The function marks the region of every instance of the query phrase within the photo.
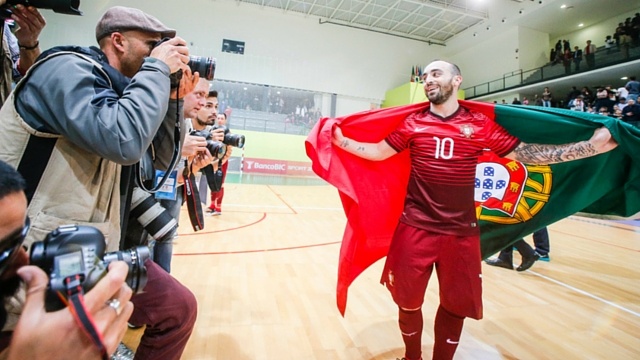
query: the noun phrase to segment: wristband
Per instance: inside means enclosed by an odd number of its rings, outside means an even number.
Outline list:
[[[20,49],[21,50],[33,50],[39,47],[39,41],[36,41],[36,42],[33,46],[29,47],[22,45],[19,42],[18,45]]]

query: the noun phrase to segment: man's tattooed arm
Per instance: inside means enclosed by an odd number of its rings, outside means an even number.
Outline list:
[[[333,134],[332,139],[333,144],[350,153],[365,159],[374,160],[383,160],[397,153],[396,151],[383,140],[378,143],[369,143],[359,142],[344,136],[340,128],[336,127]]]
[[[588,141],[580,141],[582,142],[558,145],[532,144],[522,143],[517,147],[509,157],[526,164],[551,164],[575,160],[585,158],[596,155],[600,152]]]
[[[608,152],[616,148],[618,144],[606,127],[602,127],[595,130],[592,136],[589,140],[572,143],[558,145],[532,144],[522,143],[516,147],[517,148],[505,157],[512,159],[528,164],[551,164],[581,159]]]

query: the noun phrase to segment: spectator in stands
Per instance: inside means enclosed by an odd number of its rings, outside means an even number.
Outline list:
[[[573,99],[569,102],[569,106],[571,110],[575,111],[584,112],[586,110],[582,95],[578,95],[575,99]]]
[[[604,40],[606,51],[606,55],[611,54],[613,46],[615,43],[615,41],[613,40],[611,35],[607,35],[605,41]]]
[[[571,73],[571,70],[572,54],[570,50],[571,49],[566,49],[565,48],[562,62],[565,70],[565,74],[568,75]]]
[[[514,97],[513,102],[512,100],[512,104],[516,105],[520,105],[522,104],[517,97]]]
[[[587,40],[586,45],[584,49],[585,59],[586,60],[588,69],[592,69],[595,68],[595,59],[596,45],[592,44],[591,40]]]
[[[522,104],[525,105],[529,105],[529,101],[526,96],[524,98],[523,96]]]
[[[636,80],[636,76],[630,76],[628,81],[625,86],[625,89],[628,91],[627,100],[634,100],[637,104],[639,93],[640,95],[640,82]]]
[[[627,105],[627,101],[625,97],[619,97],[618,102],[615,106],[617,106],[622,112]]]
[[[640,127],[640,105],[636,103],[636,101],[631,99],[627,99],[627,106],[624,108],[622,120],[631,124],[637,127]]]
[[[579,72],[580,70],[580,64],[582,60],[583,54],[583,52],[578,46],[574,46],[573,60],[575,67],[575,72]]]
[[[589,105],[590,104],[592,103],[593,99],[593,94],[591,90],[587,87],[586,86],[581,89],[581,94],[583,97],[584,102]]]

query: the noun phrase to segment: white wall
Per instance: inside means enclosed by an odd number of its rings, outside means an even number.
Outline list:
[[[476,44],[452,56],[448,60],[452,61],[460,67],[463,78],[462,88],[466,88],[500,78],[505,74],[520,69],[520,63],[515,50],[519,48],[519,38],[517,28],[516,30],[504,32],[489,39],[483,39],[480,35]]]
[[[430,59],[438,57],[443,48],[439,46],[330,24],[318,25],[318,18],[283,14],[281,10],[238,4],[231,0],[191,0],[187,2],[160,2],[156,0],[136,0],[124,1],[103,0],[99,1],[81,1],[80,9],[86,14],[82,17],[55,14],[47,10],[43,11],[48,23],[42,35],[41,43],[46,47],[62,44],[95,45],[94,31],[96,22],[108,7],[121,5],[139,8],[157,17],[167,25],[177,29],[179,35],[189,42],[192,54],[217,57],[216,78],[264,84],[346,95],[362,100],[358,110],[368,110],[371,102],[381,102],[387,90],[409,81],[412,66],[427,63]],[[220,52],[223,38],[246,42],[245,55],[240,55]]]
[[[549,34],[523,27],[518,27],[518,34],[519,36],[518,41],[520,45],[518,54],[520,69],[526,71],[543,66],[549,62],[549,54],[551,47],[549,47]]]

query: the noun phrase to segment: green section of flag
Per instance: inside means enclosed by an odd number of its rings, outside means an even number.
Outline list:
[[[562,144],[589,139],[597,127],[606,126],[620,145],[610,152],[585,159],[552,165],[552,186],[548,201],[530,220],[516,224],[507,225],[481,220],[480,225],[482,232],[482,253],[485,258],[538,229],[578,212],[614,217],[636,217],[640,212],[640,129],[613,118],[561,109],[539,107],[535,106],[497,105],[494,110],[497,122],[513,135],[527,143],[550,144]]]

